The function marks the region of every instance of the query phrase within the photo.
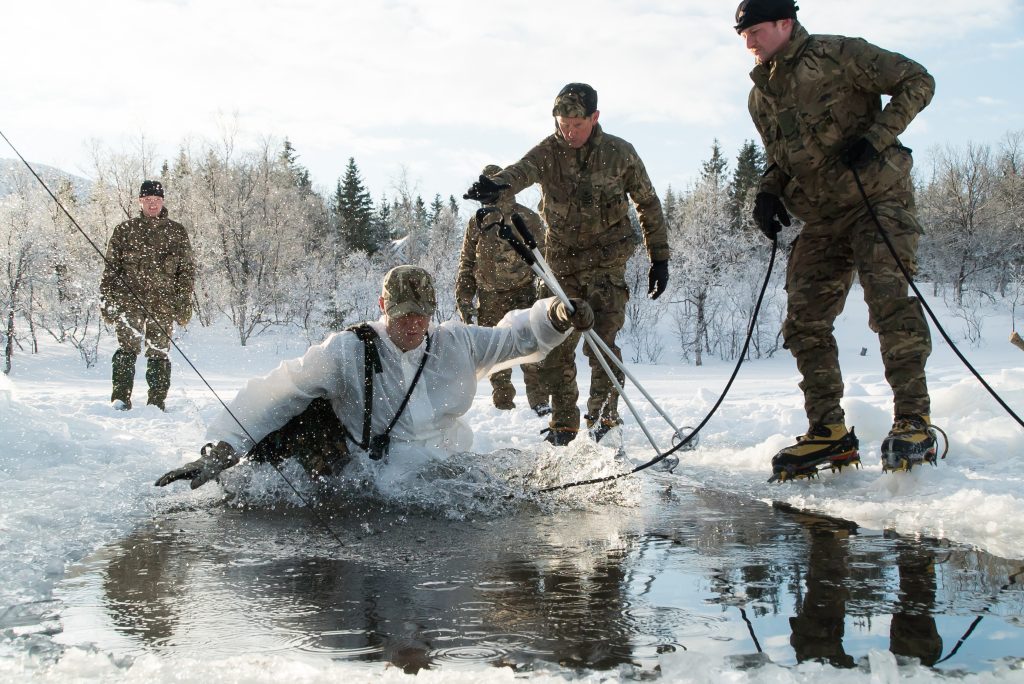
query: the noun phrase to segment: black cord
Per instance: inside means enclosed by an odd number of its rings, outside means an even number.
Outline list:
[[[108,267],[113,266],[103,253],[51,190],[1,130],[0,135],[60,209]],[[187,363],[249,439],[255,444],[256,441],[194,364],[174,340],[169,329],[157,325],[173,347]],[[346,546],[339,537],[305,497],[300,493],[294,484],[290,481],[277,464],[271,462],[272,466],[300,500],[310,511],[316,519],[341,546]],[[129,285],[122,274],[117,271],[117,276],[144,313],[149,322],[155,320],[138,294]]]
[[[899,256],[887,232],[882,225],[866,193],[857,169],[852,165],[848,166],[852,172],[863,201],[876,228],[889,250],[902,274],[913,291],[942,337],[965,366],[1009,415],[1015,419],[1018,424],[1024,427],[1024,422],[1006,403],[985,380],[961,352],[939,322],[936,316],[915,283],[911,274]]]
[[[765,294],[769,285],[778,249],[777,240],[773,239],[768,268],[749,323],[746,338],[738,360],[726,385],[713,407],[700,423],[676,445],[653,459],[625,473],[549,487],[539,490],[539,493],[546,493],[584,485],[595,484],[617,480],[644,470],[658,463],[674,453],[684,448],[703,428],[717,411],[727,395],[742,365],[748,350]]]

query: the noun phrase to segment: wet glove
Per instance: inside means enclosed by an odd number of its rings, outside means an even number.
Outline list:
[[[759,192],[756,196],[752,215],[760,231],[770,240],[774,242],[782,227],[791,225],[790,216],[783,203],[777,195],[766,192]]]
[[[663,294],[666,289],[669,278],[668,261],[666,260],[652,261],[649,273],[649,287],[648,296],[654,301]]]
[[[457,302],[458,313],[463,323],[470,325],[474,324],[474,321],[476,317],[476,309],[471,302],[463,300]]]
[[[509,183],[498,183],[482,173],[479,178],[467,191],[463,197],[465,199],[478,201],[484,204],[494,204],[498,202],[501,191],[510,187]]]
[[[864,168],[878,157],[879,153],[868,139],[861,137],[844,150],[841,155],[841,161],[847,166],[853,169],[860,170]]]
[[[217,445],[207,444],[201,450],[201,458],[182,466],[163,475],[155,482],[155,486],[163,487],[172,482],[185,479],[190,480],[191,489],[195,489],[215,478],[224,470],[235,465],[240,461],[241,457],[229,443],[220,440]]]
[[[548,318],[554,328],[560,332],[565,332],[573,328],[580,331],[586,331],[593,327],[595,318],[593,310],[585,300],[574,298],[570,300],[573,310],[570,314],[569,307],[560,300],[555,300],[548,309]]]

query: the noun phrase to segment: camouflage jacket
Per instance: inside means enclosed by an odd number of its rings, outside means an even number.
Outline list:
[[[635,235],[629,217],[629,198],[635,203],[646,247],[651,260],[669,259],[666,224],[660,201],[641,160],[632,145],[620,138],[604,133],[598,123],[585,145],[574,151],[558,131],[544,139],[521,159],[494,176],[497,181],[510,183],[512,192],[516,193],[535,183],[540,183],[542,190],[540,209],[548,228],[546,255],[553,264],[562,259],[552,259],[551,254],[571,255],[597,251],[615,254],[614,259],[624,264],[633,250]]]
[[[531,269],[497,233],[496,228],[481,233],[474,215],[468,222],[462,246],[456,284],[455,295],[457,301],[471,302],[478,290],[490,292],[504,292],[525,287],[532,283],[534,275]],[[503,207],[499,205],[510,221],[512,212],[520,214],[544,253],[545,227],[537,214],[523,205],[512,202]]]
[[[870,197],[908,179],[912,162],[909,150],[901,145],[897,137],[932,99],[935,81],[922,66],[900,54],[886,51],[858,38],[810,34],[797,22],[789,44],[770,63],[757,65],[750,74],[754,83],[747,105],[765,146],[768,168],[761,182],[760,190],[783,196],[789,210],[799,217],[840,215],[862,201],[851,172],[839,159],[842,152],[861,137],[866,138],[881,155],[859,174]],[[883,109],[881,95],[892,96]]]
[[[100,293],[104,303],[104,316],[112,323],[117,311],[142,312],[137,296],[150,313],[157,317],[166,317],[185,323],[191,316],[191,301],[194,284],[195,265],[192,249],[187,233],[182,225],[167,218],[167,213],[165,208],[157,218],[140,216],[124,222],[115,227],[107,247],[106,258],[107,263],[101,279]]]

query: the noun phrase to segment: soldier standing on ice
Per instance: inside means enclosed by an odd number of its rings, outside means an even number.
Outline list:
[[[922,66],[900,54],[884,50],[858,38],[809,34],[797,20],[794,0],[744,0],[737,9],[735,28],[756,60],[748,107],[766,150],[767,166],[755,200],[754,219],[760,230],[774,242],[782,224],[789,225],[790,212],[805,223],[790,253],[787,275],[788,309],[783,329],[784,343],[797,360],[809,426],[807,433],[773,457],[773,470],[782,479],[807,474],[820,464],[844,465],[858,460],[858,438],[847,428],[840,402],[844,390],[832,324],[842,309],[856,273],[864,289],[871,329],[879,335],[886,378],[894,393],[894,425],[882,445],[883,467],[900,469],[935,458],[936,442],[931,426],[925,364],[931,350],[930,333],[919,301],[908,294],[908,284],[880,235],[857,183],[857,177],[904,266],[914,274],[921,227],[917,219],[911,180],[912,153],[897,138],[933,97],[934,80]],[[882,95],[891,96],[883,108]]]
[[[496,325],[510,310],[530,308],[537,297],[533,271],[494,230],[481,231],[477,219],[474,215],[468,222],[462,246],[456,284],[455,295],[460,317],[464,323],[473,324],[490,327]],[[515,214],[520,215],[542,249],[545,228],[539,216],[535,212],[516,202],[513,194],[507,190],[500,193],[498,207],[507,221]],[[522,369],[525,383],[528,405],[540,416],[551,414],[549,395],[543,388],[538,364],[522,364]],[[511,368],[491,374],[492,398],[495,407],[502,410],[514,409],[515,389],[511,381]],[[482,170],[485,176],[497,175],[502,169],[497,165],[488,165]],[[474,308],[473,299],[479,302]]]
[[[139,195],[140,215],[116,226],[107,247],[106,262],[100,286],[103,319],[115,326],[119,346],[112,358],[112,401],[118,410],[130,410],[137,357],[145,339],[147,363],[146,378],[149,388],[147,403],[163,410],[170,385],[171,368],[168,336],[174,323],[185,326],[191,318],[195,268],[191,245],[183,225],[167,218],[162,183],[146,179],[142,184]]]
[[[614,338],[623,325],[629,293],[625,280],[626,263],[636,248],[636,239],[629,216],[630,198],[635,205],[651,265],[649,276],[650,296],[655,299],[667,288],[669,251],[666,226],[661,204],[644,166],[632,145],[620,138],[605,133],[598,122],[597,93],[589,84],[569,83],[559,92],[554,103],[555,132],[540,142],[521,159],[493,176],[482,175],[465,196],[489,205],[498,201],[503,188],[514,194],[537,182],[542,190],[541,212],[548,227],[545,258],[568,296],[586,299],[596,315],[595,333],[621,358]],[[553,412],[547,441],[562,446],[576,438],[580,423],[575,355],[580,335],[574,334],[548,357],[542,367],[543,381],[550,388]],[[588,346],[584,351],[591,364],[591,383],[586,418],[594,439],[599,440],[621,421],[618,411],[618,393]],[[624,375],[616,368],[617,380],[624,382]]]

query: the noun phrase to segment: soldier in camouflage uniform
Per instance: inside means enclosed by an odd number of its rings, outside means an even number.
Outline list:
[[[464,323],[473,324],[475,315],[478,326],[495,326],[509,311],[530,307],[537,298],[533,271],[494,230],[480,231],[475,215],[468,222],[461,252],[455,294],[460,316]],[[501,195],[497,206],[508,221],[516,213],[521,216],[543,250],[545,228],[540,217],[533,211],[515,201],[514,195],[505,190]],[[548,393],[542,387],[538,364],[523,364],[521,368],[523,372],[529,406],[541,417],[551,412]],[[490,375],[493,405],[502,411],[514,408],[515,389],[511,381],[511,368]],[[503,170],[499,166],[489,165],[482,170],[484,175],[494,175]],[[474,308],[474,298],[478,299],[478,306]]]
[[[749,111],[764,143],[768,165],[755,200],[754,221],[772,241],[791,213],[804,222],[789,259],[787,275],[788,309],[783,331],[785,346],[796,356],[810,429],[792,446],[782,450],[772,462],[777,474],[801,474],[822,463],[843,464],[857,460],[858,441],[847,427],[840,401],[844,390],[832,324],[843,307],[856,273],[860,278],[870,315],[869,325],[879,336],[886,377],[894,393],[895,422],[882,447],[884,465],[934,460],[935,440],[930,427],[930,404],[924,364],[931,351],[930,333],[919,301],[908,294],[908,284],[882,238],[857,184],[858,180],[902,262],[912,274],[916,269],[916,253],[922,229],[917,219],[911,180],[912,154],[896,138],[931,100],[935,81],[919,63],[856,38],[809,34],[797,20],[794,0],[744,0],[737,10],[735,27],[756,59],[749,99]],[[882,107],[882,95],[892,98]]]
[[[650,261],[650,296],[657,298],[667,286],[669,251],[666,226],[661,204],[643,164],[632,145],[622,139],[605,133],[598,123],[597,92],[588,84],[570,83],[561,90],[554,103],[555,130],[518,161],[493,176],[482,176],[467,193],[468,198],[493,203],[504,186],[514,194],[537,182],[542,186],[541,212],[548,227],[545,258],[568,295],[587,299],[596,314],[595,331],[621,359],[615,339],[624,322],[629,293],[625,281],[625,266],[636,247],[636,238],[629,216],[630,198],[635,205]],[[544,383],[551,389],[553,414],[547,440],[555,444],[567,444],[579,430],[578,389],[576,382],[575,350],[580,338],[576,333],[550,355],[543,364]],[[586,418],[596,440],[621,421],[618,412],[618,393],[588,346],[584,351],[591,365],[591,385]],[[616,373],[620,382],[625,381],[620,371]]]
[[[167,334],[175,322],[183,326],[191,319],[195,266],[190,240],[182,225],[167,218],[162,185],[158,181],[142,182],[139,198],[141,215],[116,226],[107,247],[106,264],[100,287],[103,317],[106,322],[115,326],[119,346],[112,359],[112,401],[117,409],[130,410],[136,360],[145,339],[147,363],[146,377],[149,388],[147,403],[163,409],[170,385],[171,367]]]

